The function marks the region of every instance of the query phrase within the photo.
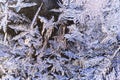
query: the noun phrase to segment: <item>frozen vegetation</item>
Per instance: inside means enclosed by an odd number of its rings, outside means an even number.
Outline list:
[[[32,8],[39,3],[34,3],[29,3],[29,0],[0,0],[0,80],[120,80],[120,0],[63,0],[63,4],[58,3],[60,7],[59,9],[54,9],[50,10],[55,13],[59,12],[60,14],[57,21],[54,16],[49,19],[45,17],[38,14],[41,11],[42,3],[36,12],[32,21],[28,17],[24,15],[26,13],[19,13],[20,10],[28,7]]]

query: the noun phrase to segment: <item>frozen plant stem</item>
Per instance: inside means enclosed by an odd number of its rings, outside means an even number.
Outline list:
[[[68,8],[70,4],[70,0],[68,0]]]
[[[40,11],[42,7],[43,3],[42,2],[36,13],[34,17],[30,26],[31,30],[32,30],[35,22]]]
[[[119,46],[112,56],[111,55],[110,59],[113,59],[117,54],[120,49],[120,46]]]
[[[4,45],[6,42],[7,36],[7,32],[5,32],[4,41]]]

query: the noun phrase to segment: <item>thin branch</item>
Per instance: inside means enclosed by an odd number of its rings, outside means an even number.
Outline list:
[[[4,44],[8,43],[6,42],[7,40],[7,32],[5,32],[4,40]]]
[[[34,17],[30,26],[31,30],[33,29],[34,25],[35,22],[40,11],[43,5],[43,4],[42,2],[36,13]]]
[[[120,49],[120,45],[115,52],[114,52],[112,56],[109,56],[110,59],[112,59],[116,56]]]

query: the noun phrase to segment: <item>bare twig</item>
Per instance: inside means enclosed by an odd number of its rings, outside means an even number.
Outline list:
[[[42,7],[43,3],[42,2],[36,13],[34,17],[30,26],[31,30],[32,30],[35,22],[40,11]]]

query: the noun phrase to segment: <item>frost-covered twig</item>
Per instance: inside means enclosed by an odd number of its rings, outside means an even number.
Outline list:
[[[112,56],[110,58],[112,59],[116,56],[120,49],[120,46],[119,46]]]
[[[33,29],[34,24],[40,11],[42,7],[43,3],[42,3],[38,9],[34,17],[30,26],[31,29]]]

